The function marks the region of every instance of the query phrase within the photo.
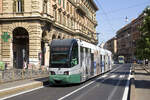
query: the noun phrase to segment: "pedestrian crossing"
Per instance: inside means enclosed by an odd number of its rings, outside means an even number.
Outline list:
[[[121,78],[119,79],[124,78],[125,78],[125,74],[117,76],[119,75],[115,74],[108,76],[108,74],[105,74],[107,75],[103,75],[103,76],[99,78]]]

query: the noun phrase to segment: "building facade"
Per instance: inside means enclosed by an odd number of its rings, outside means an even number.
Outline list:
[[[117,46],[117,39],[118,38],[114,37],[112,38],[106,42],[104,47],[112,52],[113,56],[113,59],[116,60]]]
[[[141,32],[140,34],[139,28],[142,24],[144,17],[142,13],[138,18],[135,19],[125,26],[119,30],[118,30],[116,34],[117,40],[117,56],[124,56],[125,58],[125,62],[131,62],[136,59],[134,54],[135,54],[136,45],[136,41],[140,38]]]
[[[49,55],[50,53],[48,44],[54,39],[76,38],[79,39],[95,44],[97,44],[96,33],[96,28],[97,24],[96,17],[96,12],[98,9],[96,5],[93,0],[0,0],[0,36],[1,34],[0,43],[0,61],[7,63],[9,69],[10,68],[23,68],[24,62],[25,62],[30,65],[42,66],[49,66]]]
[[[116,37],[114,37],[112,38],[105,43],[106,46],[104,47],[109,50],[114,54],[118,53],[117,52],[117,41]]]

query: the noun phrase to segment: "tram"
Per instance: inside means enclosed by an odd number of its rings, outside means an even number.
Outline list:
[[[118,56],[118,60],[119,64],[124,64],[124,56]]]
[[[52,40],[50,47],[50,70],[49,81],[51,84],[58,85],[68,84],[81,83],[89,79],[90,78],[94,77],[110,70],[111,70],[112,66],[112,54],[111,52],[107,50],[86,42],[76,39],[65,39],[61,40]]]

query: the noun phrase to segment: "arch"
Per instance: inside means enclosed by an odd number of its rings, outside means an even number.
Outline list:
[[[58,36],[58,39],[61,39],[61,36]]]
[[[29,36],[28,32],[25,28],[21,27],[17,27],[12,31],[13,35],[12,33],[13,38],[12,42],[13,46],[13,64],[15,68],[22,69],[23,67],[27,67],[27,65],[29,61]]]
[[[52,36],[52,40],[55,39],[56,39],[56,35],[53,34]]]

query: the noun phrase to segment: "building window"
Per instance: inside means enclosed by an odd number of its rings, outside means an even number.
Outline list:
[[[65,0],[63,0],[63,8],[65,8]]]
[[[64,14],[64,22],[63,20],[65,27],[66,25],[66,16]]]
[[[70,12],[72,15],[72,6],[70,4]]]
[[[57,22],[57,10],[55,10],[55,19]]]
[[[58,10],[58,14],[57,19],[59,20],[57,20],[60,24],[60,12]]]
[[[62,16],[60,11],[59,14],[59,22],[62,23]]]
[[[55,19],[55,9],[53,9],[53,16]]]
[[[62,20],[61,22],[64,26],[64,14],[62,13],[61,17],[62,17],[61,21]]]
[[[22,13],[24,10],[24,0],[14,0],[13,7],[14,12]]]
[[[69,17],[67,17],[67,25],[69,28]]]
[[[71,20],[71,27],[73,30],[74,27],[74,23],[72,18]]]
[[[61,5],[61,0],[57,1],[59,2],[59,5]]]
[[[47,1],[44,1],[43,6],[43,13],[47,13]]]
[[[67,12],[69,12],[69,3],[67,1]]]

